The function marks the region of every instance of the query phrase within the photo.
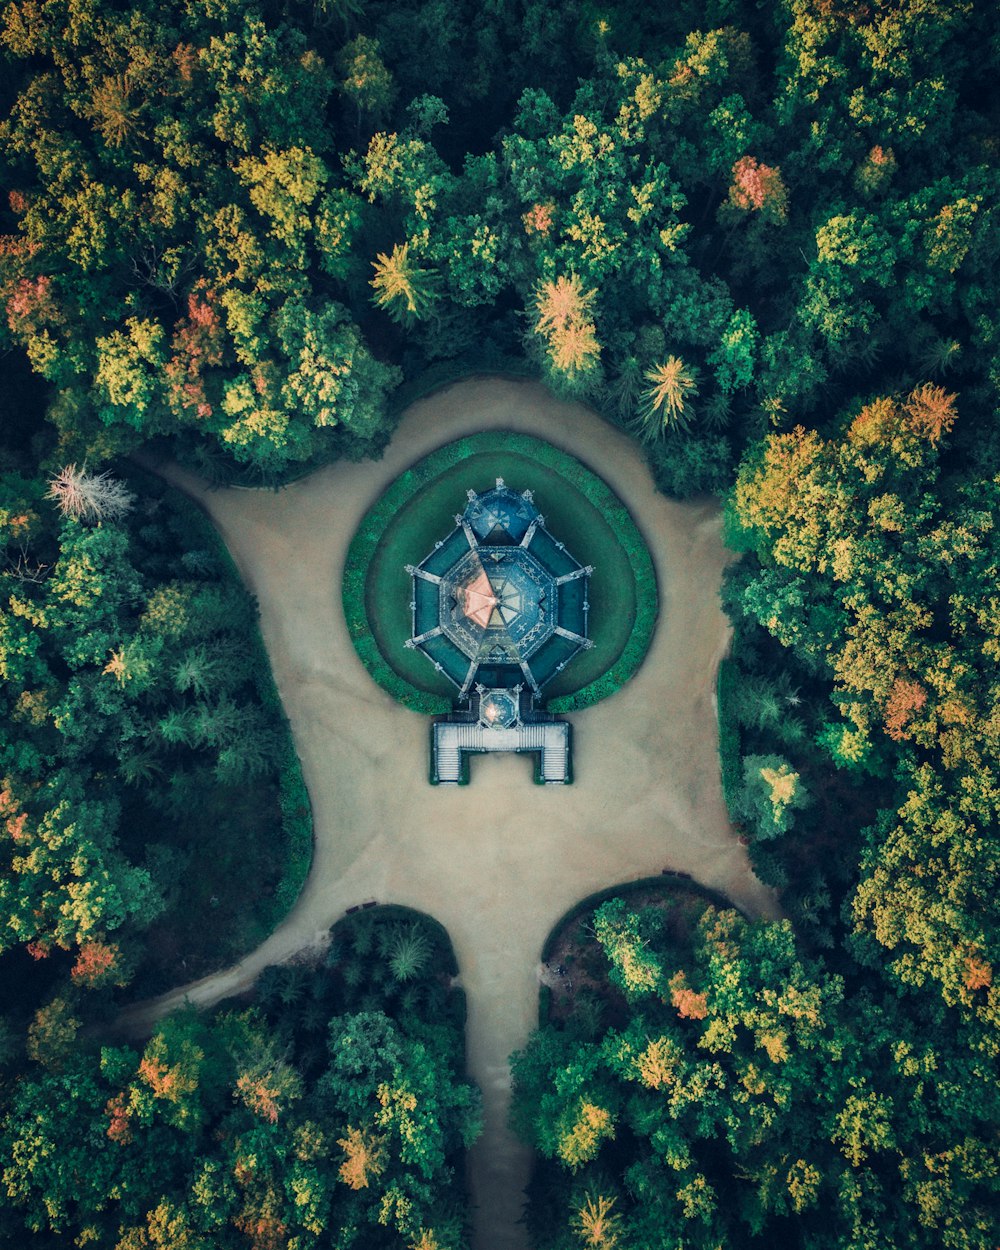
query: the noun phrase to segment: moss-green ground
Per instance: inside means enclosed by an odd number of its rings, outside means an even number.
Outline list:
[[[404,504],[385,530],[371,564],[366,590],[367,617],[382,655],[400,677],[419,689],[452,698],[456,689],[436,671],[423,653],[403,647],[411,629],[410,599],[411,583],[405,564],[418,564],[454,526],[454,516],[464,510],[468,488],[482,493],[493,487],[499,475],[514,490],[531,489],[548,528],[580,563],[595,566],[589,589],[589,633],[595,648],[577,655],[566,669],[545,688],[546,698],[574,692],[599,677],[618,659],[631,633],[636,615],[636,587],[628,557],[598,509],[561,475],[520,453],[499,451],[478,453],[445,470]]]

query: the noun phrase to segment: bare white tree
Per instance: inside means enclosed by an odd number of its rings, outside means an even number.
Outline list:
[[[114,478],[108,470],[98,474],[87,472],[86,466],[79,470],[75,464],[66,466],[50,480],[47,497],[55,501],[63,515],[83,520],[99,521],[103,520],[120,521],[130,510],[134,501],[134,496],[121,481]]]

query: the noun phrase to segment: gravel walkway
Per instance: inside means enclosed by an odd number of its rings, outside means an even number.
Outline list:
[[[544,938],[563,912],[591,892],[670,867],[713,887],[752,913],[776,915],[775,900],[753,875],[728,822],[721,796],[714,707],[714,676],[729,635],[717,593],[727,554],[720,540],[720,513],[715,503],[674,504],[657,493],[636,446],[582,406],[559,402],[535,383],[485,378],[459,383],[412,406],[381,462],[332,465],[277,493],[239,489],[214,491],[174,469],[166,475],[203,505],[222,534],[260,608],[263,634],[300,757],[314,812],[316,841],[314,867],[297,906],[271,938],[238,965],[134,1010],[126,1021],[136,1028],[185,999],[206,1006],[250,984],[263,968],[318,944],[347,907],[370,899],[409,905],[435,916],[451,934],[468,998],[468,1063],[485,1097],[485,1130],[469,1159],[476,1250],[527,1250],[520,1214],[531,1156],[508,1131],[509,1054],[524,1043],[537,1018],[537,965]],[[475,757],[469,788],[436,788],[428,785],[429,718],[406,711],[375,686],[357,659],[345,629],[339,590],[347,546],[364,512],[399,473],[434,448],[466,434],[493,428],[524,431],[566,449],[603,477],[629,506],[652,551],[660,586],[660,621],[643,668],[621,693],[574,717],[574,786],[534,787],[529,757]]]

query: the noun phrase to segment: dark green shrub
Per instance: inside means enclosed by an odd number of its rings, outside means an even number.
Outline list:
[[[737,692],[738,672],[734,661],[727,657],[720,662],[717,680],[717,708],[719,747],[723,793],[728,810],[732,814],[735,810],[738,796],[742,781],[740,732],[737,724],[735,702]]]
[[[277,754],[279,798],[285,848],[284,866],[257,941],[263,941],[284,918],[295,904],[309,874],[313,852],[313,828],[311,804],[302,775],[300,762],[291,737],[291,732],[275,682],[259,627],[255,621],[247,630],[250,651],[249,665],[259,701],[269,720],[277,727],[280,743]],[[224,572],[226,579],[241,585],[242,578],[224,542],[197,506],[185,497],[175,492],[171,494],[171,506],[181,517],[191,549],[203,549]]]

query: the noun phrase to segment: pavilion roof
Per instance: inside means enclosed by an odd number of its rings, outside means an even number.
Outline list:
[[[465,693],[480,672],[491,674],[490,685],[507,687],[525,681],[536,691],[559,672],[578,650],[587,646],[587,580],[589,573],[548,531],[528,492],[518,495],[498,479],[497,488],[480,496],[469,491],[469,503],[450,534],[435,547],[418,567],[409,566],[413,577],[413,636],[406,645],[418,647]]]
[[[468,618],[481,628],[487,629],[499,601],[496,595],[485,570],[481,568],[474,581],[468,584],[460,591],[461,599],[460,608]]]

